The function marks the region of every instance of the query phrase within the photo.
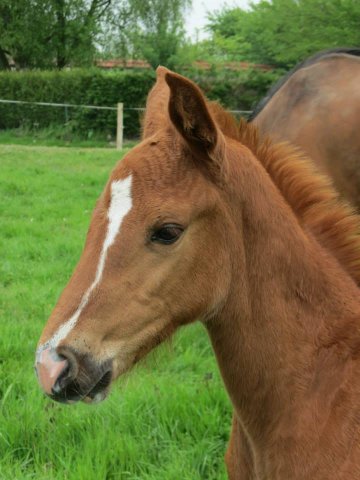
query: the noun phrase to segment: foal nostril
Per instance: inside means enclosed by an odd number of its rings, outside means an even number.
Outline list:
[[[46,348],[37,355],[36,365],[36,369],[40,385],[47,394],[50,395],[54,393],[54,391],[64,387],[61,386],[66,384],[70,375],[71,365],[68,359],[64,356],[57,353],[55,349],[51,348]]]
[[[55,395],[59,395],[66,387],[72,380],[71,370],[69,362],[67,362],[67,364],[61,372],[51,389],[51,393]]]

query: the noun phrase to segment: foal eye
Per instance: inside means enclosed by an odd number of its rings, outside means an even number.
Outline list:
[[[163,244],[171,244],[178,240],[184,229],[180,225],[174,224],[165,224],[159,228],[154,231],[151,236],[151,241]]]

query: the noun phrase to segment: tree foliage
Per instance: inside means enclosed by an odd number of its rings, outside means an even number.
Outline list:
[[[246,11],[240,8],[226,9],[216,12],[209,16],[208,30],[211,34],[211,39],[209,47],[213,49],[215,55],[230,59],[245,60],[283,67],[292,66],[300,60],[320,50],[342,46],[355,46],[360,44],[360,2],[356,0],[263,0],[256,4],[252,4],[250,10]]]
[[[19,68],[62,68],[66,66],[86,66],[92,63],[95,57],[122,58],[135,58],[147,60],[153,67],[163,63],[171,68],[180,68],[196,60],[204,60],[214,64],[230,61],[247,61],[251,63],[262,63],[278,67],[287,68],[315,52],[323,49],[341,46],[360,46],[360,0],[263,0],[250,6],[249,10],[228,7],[209,15],[208,23],[209,39],[193,43],[185,40],[184,26],[186,13],[191,5],[190,0],[0,0],[0,68],[9,68],[9,59],[13,59]]]
[[[154,67],[160,64],[165,64],[171,68],[174,64],[174,58],[178,51],[184,36],[184,13],[186,9],[191,3],[189,0],[141,0],[137,2],[136,11],[138,15],[139,23],[135,38],[135,43],[136,47],[146,60]]]
[[[91,63],[95,50],[95,40],[100,20],[111,4],[111,0],[0,0],[0,67],[7,68],[9,64],[9,58],[13,59],[20,68],[62,68],[68,65],[77,64],[75,65]]]
[[[191,4],[191,0],[130,0],[115,3],[104,25],[104,32],[99,41],[106,56],[117,56],[123,59],[130,57],[147,60],[151,66],[156,67],[160,64],[165,64],[171,68],[174,64],[174,59],[183,43],[184,37],[184,15],[187,9]]]

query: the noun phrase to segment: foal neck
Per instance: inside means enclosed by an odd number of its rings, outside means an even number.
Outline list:
[[[260,448],[272,442],[281,428],[290,428],[295,436],[299,433],[292,428],[301,417],[307,423],[309,445],[322,431],[317,424],[315,429],[311,423],[329,414],[334,392],[346,383],[350,363],[359,350],[360,338],[357,320],[360,312],[358,287],[337,262],[302,226],[263,168],[245,147],[236,157],[230,147],[231,169],[229,195],[237,238],[241,240],[232,248],[232,286],[226,304],[216,317],[208,321],[207,326],[225,383],[238,416],[252,441]]]

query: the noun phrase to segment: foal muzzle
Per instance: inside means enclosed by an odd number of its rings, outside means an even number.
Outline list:
[[[80,354],[70,348],[61,346],[60,348],[56,349],[49,347],[42,348],[37,352],[35,367],[39,382],[41,387],[46,394],[54,400],[63,403],[73,403],[80,400],[83,400],[89,403],[101,401],[105,398],[112,378],[112,364],[111,360],[100,363],[95,362],[89,354]]]

